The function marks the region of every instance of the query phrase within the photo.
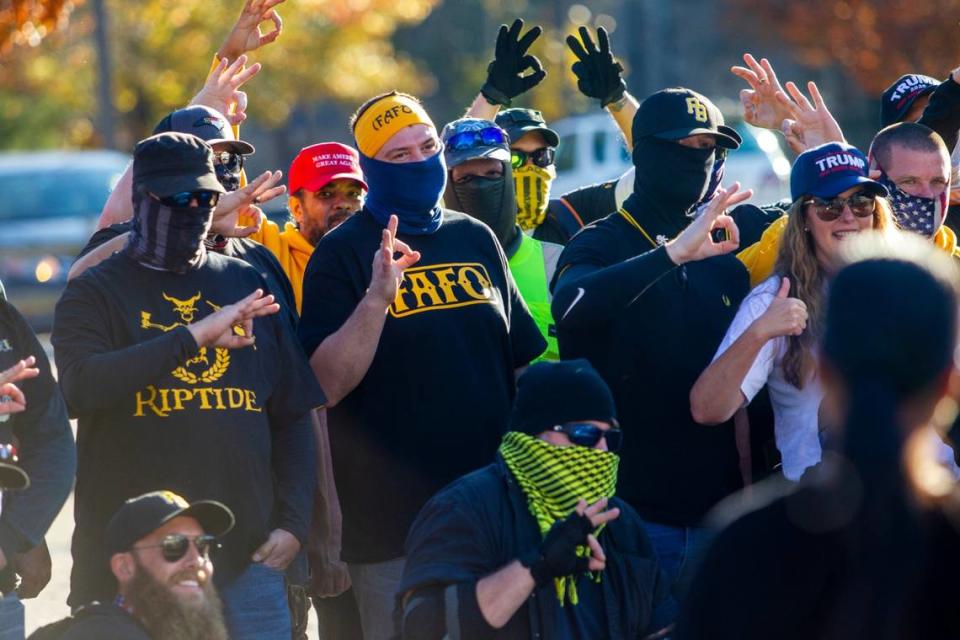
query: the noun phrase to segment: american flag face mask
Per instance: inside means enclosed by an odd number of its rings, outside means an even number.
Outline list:
[[[914,232],[926,237],[933,237],[943,222],[947,206],[949,187],[938,196],[934,198],[929,198],[910,195],[898,187],[886,174],[882,173],[878,181],[887,188],[889,194],[888,198],[892,206],[896,223],[903,230]]]

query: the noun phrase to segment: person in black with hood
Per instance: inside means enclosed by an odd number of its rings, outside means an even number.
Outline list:
[[[634,191],[619,211],[585,228],[566,246],[558,265],[552,309],[558,329],[561,356],[565,359],[586,357],[612,389],[622,425],[632,435],[624,444],[619,495],[640,513],[665,571],[674,583],[674,595],[683,596],[691,570],[706,544],[706,532],[700,528],[702,517],[714,504],[742,486],[732,425],[708,433],[693,422],[689,407],[689,389],[712,357],[749,286],[747,272],[730,252],[739,245],[739,221],[720,213],[753,195],[734,184],[729,190],[721,189],[700,215],[714,217],[711,259],[685,264],[692,258],[677,249],[675,238],[690,222],[709,183],[716,157],[740,146],[739,135],[724,125],[721,114],[707,98],[689,89],[673,88],[657,92],[644,100],[633,121],[633,161],[637,170]],[[717,233],[729,234],[720,242]]]

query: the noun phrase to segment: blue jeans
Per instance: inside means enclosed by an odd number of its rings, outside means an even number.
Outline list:
[[[678,527],[645,521],[645,529],[654,550],[658,557],[660,569],[665,573],[673,595],[677,602],[681,604],[688,591],[694,575],[708,548],[714,533],[711,529],[696,527]]]
[[[239,577],[220,589],[229,636],[233,640],[290,640],[292,633],[290,615],[287,600],[284,573],[270,568],[260,563],[251,563]]]
[[[25,628],[24,607],[18,597],[14,592],[4,597],[0,598],[0,640],[23,640],[25,636]]]

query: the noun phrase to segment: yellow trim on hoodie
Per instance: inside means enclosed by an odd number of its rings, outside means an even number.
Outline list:
[[[260,230],[248,238],[262,244],[274,254],[290,282],[294,292],[297,311],[301,311],[302,300],[303,278],[306,267],[314,248],[300,232],[298,228],[291,222],[286,222],[282,231],[275,222],[265,219]]]

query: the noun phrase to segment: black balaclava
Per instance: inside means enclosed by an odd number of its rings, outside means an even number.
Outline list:
[[[652,238],[673,238],[689,224],[690,220],[687,214],[704,196],[710,183],[715,157],[715,149],[697,149],[684,146],[675,141],[646,136],[637,140],[631,156],[636,169],[634,191],[624,203],[624,207],[634,216]]]
[[[134,214],[131,230],[124,252],[139,263],[152,268],[179,273],[184,273],[203,264],[206,254],[204,243],[212,221],[213,207],[173,207],[162,203],[152,197],[142,188],[135,188],[133,194]]]
[[[499,178],[474,176],[469,181],[459,184],[448,178],[443,201],[447,207],[464,213],[490,226],[505,252],[511,247],[519,232],[517,225],[517,212],[514,183],[509,163],[502,161],[503,173]]]

